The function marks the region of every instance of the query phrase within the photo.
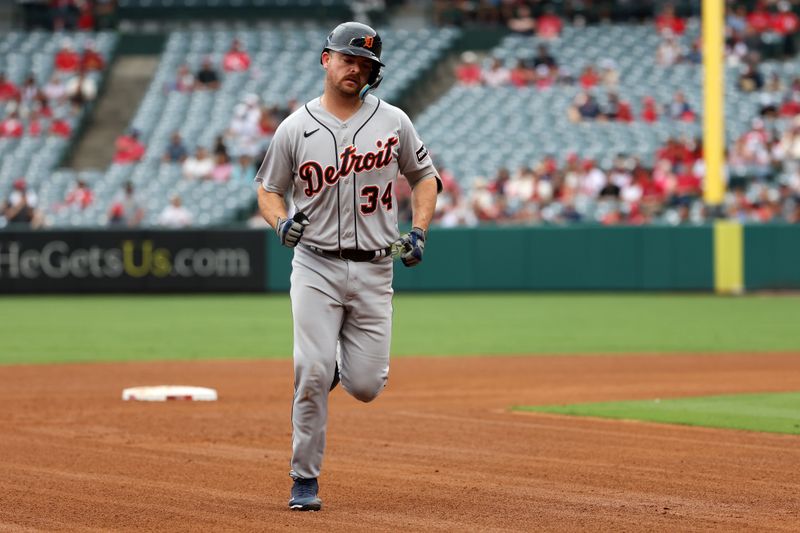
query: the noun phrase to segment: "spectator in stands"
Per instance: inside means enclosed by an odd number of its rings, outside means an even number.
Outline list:
[[[105,67],[105,62],[101,54],[97,51],[95,42],[92,40],[88,40],[85,45],[81,59],[80,68],[86,72],[97,71],[102,71]]]
[[[216,158],[217,155],[222,154],[228,157],[228,149],[224,139],[224,135],[219,135],[215,137],[214,146],[212,150],[212,155]]]
[[[231,174],[231,179],[233,182],[252,185],[256,174],[256,167],[255,169],[253,158],[245,154],[239,156],[235,164],[232,165]]]
[[[13,188],[9,196],[0,206],[0,213],[7,224],[13,228],[17,227],[21,228],[26,227],[36,228],[40,227],[43,221],[42,217],[37,208],[38,198],[35,192],[28,190],[26,182],[24,178],[19,178],[13,182]]]
[[[778,118],[778,109],[779,101],[776,95],[765,92],[761,92],[758,97],[759,103],[759,115],[761,118],[772,119]]]
[[[586,120],[595,120],[601,116],[601,110],[594,96],[587,92],[583,91],[576,96],[572,104],[568,110],[568,118],[573,122],[580,122]]]
[[[579,82],[582,88],[586,90],[592,89],[594,87],[599,83],[600,77],[592,65],[587,65],[583,70],[579,78]]]
[[[39,92],[39,89],[36,78],[33,74],[29,74],[20,89],[22,107],[27,110],[31,107]]]
[[[64,112],[58,112],[55,116],[50,126],[49,135],[65,138],[70,138],[72,131],[72,127]]]
[[[749,49],[742,32],[734,32],[725,40],[725,53],[728,65],[733,67],[741,65],[749,53]],[[745,30],[752,33],[752,29],[748,28]]]
[[[85,71],[81,70],[78,75],[71,78],[67,83],[66,89],[67,93],[67,97],[74,107],[78,109],[91,102],[97,97],[97,84],[91,77],[87,76]]]
[[[693,122],[695,119],[695,114],[690,104],[686,101],[685,96],[682,91],[676,91],[673,96],[673,99],[667,108],[667,116],[672,119],[687,122]]]
[[[530,84],[536,74],[524,64],[526,63],[521,59],[519,59],[514,67],[510,72],[510,81],[512,86],[519,87],[523,87]]]
[[[636,165],[636,161],[624,153],[618,153],[614,159],[612,165],[608,172],[607,177],[609,182],[615,185],[621,190],[631,184],[633,180],[633,169]]]
[[[779,117],[783,118],[795,116],[800,110],[800,91],[791,90],[786,93],[780,104],[778,111]]]
[[[247,52],[243,50],[240,42],[238,39],[234,39],[230,48],[223,58],[223,69],[227,72],[240,72],[248,70],[251,62],[251,60]]]
[[[75,0],[77,12],[77,20],[76,25],[78,30],[87,31],[92,31],[95,27],[94,8],[93,1],[89,0]]]
[[[182,92],[190,92],[194,90],[196,82],[194,74],[192,74],[188,65],[183,63],[179,68],[174,81],[166,85],[165,90],[167,92],[173,91]]]
[[[737,174],[744,177],[753,177],[764,180],[772,174],[771,161],[770,138],[761,119],[754,119],[749,130],[742,135],[734,145],[730,155],[731,174]]]
[[[533,70],[533,84],[539,89],[545,89],[553,86],[557,82],[556,71],[550,69],[544,65],[540,65]]]
[[[248,106],[244,104],[239,104],[234,107],[234,116],[225,136],[230,146],[234,147],[236,155],[240,155],[244,154],[254,158],[259,153],[259,130],[258,125],[251,122],[248,118]]]
[[[783,93],[786,89],[785,85],[778,72],[772,72],[767,79],[764,86],[763,90],[767,92],[774,93]]]
[[[272,137],[276,130],[279,124],[275,117],[275,112],[274,108],[266,107],[262,107],[258,124],[258,131],[261,137]]]
[[[547,44],[541,43],[537,47],[537,52],[533,59],[533,68],[539,67],[541,65],[546,65],[549,69],[554,70],[558,68],[557,60],[550,54]]]
[[[677,64],[684,55],[681,47],[674,35],[666,34],[659,45],[656,52],[656,63],[661,66],[671,66]]]
[[[183,162],[182,169],[183,176],[188,180],[206,180],[211,178],[215,163],[213,159],[208,154],[205,148],[201,146],[196,149],[195,155],[189,157]]]
[[[211,172],[211,179],[215,182],[222,183],[230,180],[232,172],[232,166],[227,153],[220,152],[215,154],[215,161],[214,166]]]
[[[260,97],[254,93],[249,93],[244,96],[243,100],[242,100],[246,108],[246,114],[245,118],[252,126],[258,126],[262,117],[262,109]]]
[[[193,218],[187,208],[182,205],[181,199],[178,195],[171,197],[170,204],[166,206],[158,218],[159,225],[170,228],[183,228],[191,225]]]
[[[757,2],[752,11],[747,16],[747,24],[756,32],[760,34],[769,30],[771,22],[771,16],[764,2]]]
[[[537,36],[541,39],[551,40],[559,38],[563,25],[561,19],[557,16],[551,6],[546,6],[543,15],[539,17],[536,23]]]
[[[121,227],[125,227],[124,214],[124,210],[122,206],[117,203],[113,203],[109,209],[107,225],[112,228]]]
[[[582,175],[580,181],[580,186],[579,193],[586,198],[595,199],[599,196],[600,191],[607,185],[607,177],[604,171],[599,167],[595,163],[592,159],[585,159],[582,163]]]
[[[195,76],[197,89],[217,90],[220,85],[219,75],[214,67],[210,57],[206,57],[203,61],[200,69]]]
[[[29,114],[36,112],[43,118],[53,118],[54,113],[49,100],[41,88],[37,93],[34,101],[29,108]]]
[[[757,62],[760,58],[759,56],[761,47],[763,44],[762,34],[752,27],[748,25],[742,39],[747,51],[746,55],[742,58],[742,62]]]
[[[665,4],[661,12],[656,16],[655,23],[657,30],[662,34],[681,35],[685,32],[686,23],[684,19],[676,16],[674,6],[671,4]]]
[[[599,65],[601,70],[600,75],[600,80],[603,86],[604,86],[608,89],[616,89],[619,82],[619,72],[616,63],[613,59],[606,58],[606,59],[601,60]]]
[[[761,90],[764,84],[763,76],[759,71],[756,65],[752,62],[749,62],[744,65],[738,80],[738,86],[741,91],[746,92],[751,92]]]
[[[78,179],[75,186],[67,195],[65,199],[64,205],[69,206],[76,206],[81,209],[85,209],[94,202],[94,195],[85,180]]]
[[[795,42],[795,37],[800,27],[800,20],[797,15],[793,12],[791,3],[785,0],[782,0],[777,3],[777,12],[772,15],[770,19],[771,30],[781,37],[783,41],[782,49],[783,55],[787,59],[793,57],[796,51]]]
[[[31,137],[38,137],[42,135],[43,131],[43,121],[41,116],[39,112],[34,109],[30,114],[28,120],[28,125],[27,135]]]
[[[5,72],[0,72],[0,102],[3,102],[17,98],[19,95],[19,90],[14,83],[7,79]]]
[[[726,29],[729,33],[743,33],[747,27],[747,9],[745,5],[740,4],[726,10],[726,15],[725,19]]]
[[[119,137],[115,143],[116,151],[112,161],[119,164],[129,164],[139,161],[144,156],[146,149],[139,139],[139,132],[132,128],[127,134]]]
[[[66,84],[63,80],[62,76],[57,72],[54,72],[47,84],[42,89],[43,93],[49,101],[58,104],[63,103],[67,98],[67,91]]]
[[[67,72],[73,72],[78,70],[80,65],[80,57],[74,49],[71,39],[64,39],[60,50],[56,54],[54,60],[56,70]]]
[[[170,137],[169,143],[161,160],[166,163],[182,163],[187,157],[188,153],[179,132],[175,131]]]
[[[496,57],[492,59],[491,64],[488,69],[484,69],[481,76],[484,83],[485,84],[491,87],[499,87],[509,85],[511,79],[510,70],[504,66],[503,61],[499,58]]]
[[[485,178],[481,177],[477,177],[474,181],[470,194],[470,204],[478,220],[484,222],[496,221],[502,217],[502,206],[497,195],[493,194]]]
[[[698,65],[702,63],[702,39],[698,38],[693,42],[691,47],[689,51],[684,54],[681,59],[682,62]]]
[[[659,116],[659,110],[654,98],[650,96],[643,97],[642,103],[641,120],[647,123],[653,123],[657,121]]]
[[[10,113],[4,120],[0,121],[0,138],[21,138],[24,134],[24,125],[19,117],[19,113],[15,110]]]
[[[783,118],[792,117],[800,113],[800,92],[796,91],[793,91],[787,94],[782,102],[778,111],[779,116]]]
[[[516,13],[508,20],[508,27],[511,31],[526,35],[533,35],[536,28],[536,20],[533,16],[530,7],[524,4],[517,7]]]
[[[510,177],[505,186],[502,193],[506,195],[509,206],[512,212],[517,213],[522,209],[530,202],[534,200],[536,191],[536,176],[532,169],[528,166],[522,166]]]
[[[481,83],[482,79],[481,67],[478,62],[478,56],[473,52],[467,51],[461,54],[461,63],[456,69],[456,77],[461,84],[466,85],[477,85]]]
[[[624,122],[633,122],[633,117],[631,107],[627,101],[621,100],[617,94],[612,92],[613,93],[608,93],[607,102],[603,109],[603,115],[606,120]]]
[[[144,218],[145,212],[136,195],[133,183],[129,181],[124,184],[123,190],[117,195],[112,204],[109,214],[109,225],[116,225],[131,228],[140,226]]]

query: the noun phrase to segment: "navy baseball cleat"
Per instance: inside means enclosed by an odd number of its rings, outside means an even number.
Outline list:
[[[296,478],[291,491],[291,498],[289,502],[289,507],[291,510],[304,511],[319,511],[322,507],[322,501],[318,497],[319,486],[316,478],[312,479],[306,479]]]

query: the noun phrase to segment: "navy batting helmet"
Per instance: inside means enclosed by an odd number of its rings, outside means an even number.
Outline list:
[[[384,64],[380,60],[382,48],[382,42],[380,37],[374,29],[364,24],[356,22],[348,22],[338,25],[328,36],[323,51],[333,51],[355,56],[365,57],[373,61],[373,68],[367,83],[360,91],[360,95],[363,99],[369,90],[377,88],[382,80]]]

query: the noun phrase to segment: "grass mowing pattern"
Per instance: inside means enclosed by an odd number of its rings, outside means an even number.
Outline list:
[[[676,424],[800,435],[800,392],[784,393],[745,394],[657,400],[647,400],[547,406],[519,407],[513,408],[519,410],[571,415],[633,420]]]
[[[682,352],[800,351],[800,338],[795,327],[800,321],[800,296],[717,297],[712,295],[572,294],[499,293],[445,294],[399,294],[394,301],[393,355],[430,355]],[[0,363],[167,359],[281,357],[291,356],[291,311],[288,294],[271,295],[109,296],[3,296],[0,300]]]

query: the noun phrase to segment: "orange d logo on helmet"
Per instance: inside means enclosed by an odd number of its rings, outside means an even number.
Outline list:
[[[365,36],[364,39],[364,47],[367,48],[371,49],[373,47],[374,41],[374,37],[372,36]]]

